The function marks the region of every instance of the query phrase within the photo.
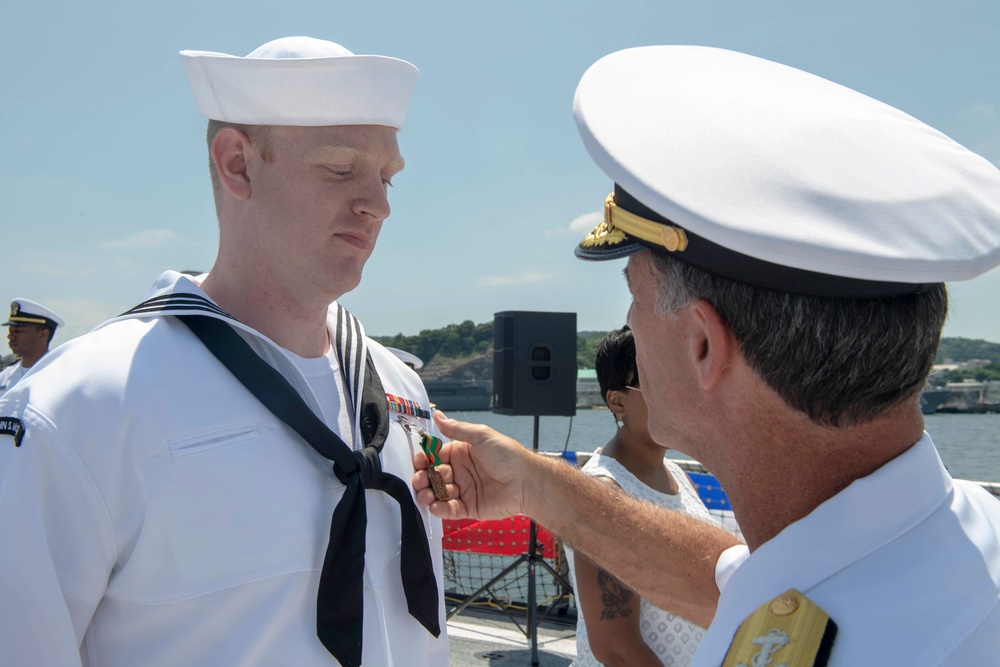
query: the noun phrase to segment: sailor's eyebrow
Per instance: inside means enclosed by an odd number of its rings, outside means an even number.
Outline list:
[[[351,159],[363,156],[363,152],[357,149],[348,146],[334,145],[325,145],[313,149],[308,152],[308,157],[316,159]]]
[[[334,145],[321,146],[309,151],[308,156],[309,159],[321,161],[351,161],[364,158],[366,154],[364,151],[350,146]],[[405,166],[405,160],[400,156],[398,156],[390,161],[387,168],[394,173],[402,171]]]

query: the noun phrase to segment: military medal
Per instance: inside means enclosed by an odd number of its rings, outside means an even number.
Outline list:
[[[448,500],[450,496],[443,479],[436,467],[441,464],[440,453],[443,442],[440,438],[432,435],[418,425],[402,416],[398,416],[399,422],[408,433],[416,433],[419,437],[420,446],[429,464],[428,475],[435,497],[439,500]]]
[[[440,464],[440,459],[438,453],[443,443],[440,439],[425,433],[421,437],[421,446],[431,466],[428,470],[428,476],[432,486],[435,495],[438,500],[448,500],[450,496],[440,472],[436,470],[436,466]]]

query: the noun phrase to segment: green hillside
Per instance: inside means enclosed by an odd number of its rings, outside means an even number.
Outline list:
[[[960,337],[943,338],[939,347],[935,363],[956,363],[973,359],[988,359],[1000,365],[1000,344],[976,339],[968,339]]]
[[[967,379],[979,381],[1000,381],[1000,344],[990,342],[983,340],[956,337],[942,339],[935,362],[937,364],[959,363],[974,360],[990,360],[991,364],[971,369],[964,369],[945,372],[937,372],[932,375],[930,382],[933,386],[943,386],[949,382],[960,382]]]
[[[439,329],[425,330],[416,335],[372,336],[375,340],[384,345],[408,351],[419,357],[426,363],[435,358],[444,359],[467,359],[492,354],[494,338],[493,322],[476,324],[471,321],[466,321],[459,324],[451,324]],[[592,368],[597,344],[608,332],[579,332],[577,338],[577,368]]]
[[[449,360],[467,362],[477,360],[491,364],[494,335],[492,321],[478,324],[468,320],[458,324],[450,324],[438,329],[427,329],[415,335],[373,336],[375,340],[385,345],[405,350],[418,356],[426,363],[436,359],[439,366]],[[1000,379],[1000,344],[986,341],[956,337],[942,339],[935,363],[957,363],[975,359],[987,359],[995,362],[989,366],[973,371],[958,371],[934,376],[935,382],[956,381],[964,377],[979,379]],[[594,331],[581,331],[577,337],[577,368],[592,368],[597,344],[608,332]]]

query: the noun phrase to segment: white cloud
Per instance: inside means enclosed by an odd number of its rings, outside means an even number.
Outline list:
[[[547,273],[534,272],[516,275],[500,276],[483,276],[476,281],[476,284],[481,287],[499,287],[542,282],[552,277],[555,274]]]
[[[147,249],[162,246],[177,239],[178,235],[174,231],[166,229],[152,229],[136,232],[122,239],[103,242],[99,244],[99,248],[106,250],[134,250]]]
[[[569,234],[581,236],[585,235],[591,231],[600,223],[603,218],[603,212],[591,212],[579,216],[572,220],[567,227],[554,230],[549,230],[545,232],[546,237],[563,236]]]

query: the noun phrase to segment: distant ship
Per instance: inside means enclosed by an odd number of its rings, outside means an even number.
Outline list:
[[[427,392],[429,400],[435,407],[444,411],[485,411],[491,409],[493,384],[491,380],[427,380],[423,382]],[[407,351],[392,347],[385,348],[393,353],[405,364],[415,370],[420,370],[424,365],[422,359]]]
[[[920,396],[920,406],[923,414],[935,414],[938,410],[939,406],[943,404],[949,397],[950,391],[946,389],[925,389]]]
[[[424,382],[430,402],[443,411],[482,411],[489,410],[491,406],[493,385],[492,381],[460,380],[437,380]]]

